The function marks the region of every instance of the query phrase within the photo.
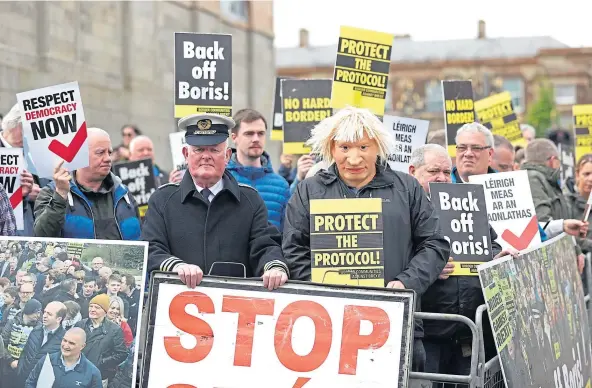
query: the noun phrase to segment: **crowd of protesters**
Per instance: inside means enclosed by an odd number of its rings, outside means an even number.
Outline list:
[[[179,129],[186,131],[183,155],[187,163],[187,174],[177,170],[166,172],[154,163],[154,174],[160,187],[151,197],[145,218],[141,221],[135,201],[111,169],[113,161],[154,159],[154,143],[132,124],[121,128],[122,144],[113,148],[109,134],[98,128],[89,128],[90,166],[73,172],[57,165],[53,180],[44,181],[26,172],[23,176],[24,198],[29,207],[24,236],[149,241],[148,272],[158,270],[176,272],[189,287],[195,287],[208,271],[218,275],[257,277],[272,291],[291,279],[309,281],[311,272],[309,200],[326,198],[381,197],[389,204],[384,210],[385,287],[415,290],[417,297],[416,311],[462,314],[474,320],[476,308],[484,302],[478,279],[448,278],[456,265],[429,198],[429,182],[465,183],[470,176],[522,169],[527,170],[542,241],[563,232],[577,236],[574,257],[582,274],[584,265],[583,254],[592,251],[592,241],[587,222],[581,222],[592,185],[592,153],[577,160],[575,175],[563,182],[559,179],[561,164],[556,142],[574,141],[554,132],[546,138],[536,138],[532,126],[522,127],[527,146],[515,148],[505,137],[495,136],[480,123],[468,123],[456,133],[456,158],[448,157],[445,130],[432,131],[426,145],[414,150],[408,174],[393,171],[386,163],[393,139],[378,118],[365,109],[345,108],[315,126],[309,143],[314,151],[308,155],[283,155],[277,171],[264,149],[269,131],[265,117],[253,109],[242,109],[232,118],[215,115],[191,115],[179,121]],[[139,295],[134,278],[106,268],[100,256],[87,265],[68,256],[67,247],[59,244],[13,242],[0,249],[0,286],[2,290],[0,365],[0,388],[34,387],[42,371],[45,355],[54,369],[54,375],[71,382],[68,371],[79,367],[89,386],[130,387]],[[416,319],[412,370],[439,373],[468,374],[470,336],[455,323],[426,324]],[[16,104],[3,121],[0,145],[22,147],[21,115]],[[5,195],[0,197],[2,235],[16,235],[13,215]],[[214,271],[214,265],[230,261],[240,264],[239,270],[221,265]],[[499,245],[494,246],[494,256],[517,253],[511,250],[502,251]],[[495,348],[487,347],[489,357],[495,354]],[[498,237],[490,227],[492,242]]]
[[[140,294],[135,277],[106,266],[103,258],[97,256],[87,263],[82,263],[78,257],[68,252],[68,243],[1,240],[0,248],[0,388],[36,387],[47,355],[52,362],[55,379],[63,386],[69,382],[75,386],[127,388],[131,386],[134,349],[133,345],[137,332],[138,309]],[[73,365],[67,365],[66,360],[74,351]],[[64,368],[74,373],[64,374]],[[74,385],[73,380],[82,382]]]

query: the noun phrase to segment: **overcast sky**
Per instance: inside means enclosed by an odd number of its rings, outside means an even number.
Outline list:
[[[309,29],[309,40],[311,45],[327,45],[336,43],[340,25],[370,29],[397,34],[410,34],[413,40],[471,39],[476,37],[478,28],[478,20],[483,19],[486,23],[486,33],[487,37],[550,36],[572,47],[592,47],[592,2],[588,0],[472,0],[289,0],[274,0],[275,43],[277,47],[292,47],[298,45],[300,27]]]

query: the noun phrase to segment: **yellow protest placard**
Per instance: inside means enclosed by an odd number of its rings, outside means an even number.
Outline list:
[[[587,105],[574,105],[572,108],[576,148],[576,161],[580,159],[585,154],[592,153],[592,103]]]
[[[340,34],[334,71],[331,105],[332,109],[338,110],[348,105],[368,109],[379,117],[384,115],[386,91],[388,86],[388,79],[392,46],[394,35],[380,32],[343,26],[340,29]]]
[[[477,101],[474,104],[476,114],[479,121],[485,126],[491,130],[493,134],[502,136],[509,140],[515,146],[520,145],[525,146],[526,142],[522,135],[522,133],[512,102],[512,98],[510,92],[502,92]]]
[[[347,285],[381,287],[385,287],[384,270],[382,205],[382,198],[353,198],[351,199],[325,199],[311,200],[310,205],[311,224],[310,229],[310,241],[312,265],[312,282],[340,285]]]

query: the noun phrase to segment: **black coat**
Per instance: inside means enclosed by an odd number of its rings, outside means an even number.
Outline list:
[[[416,291],[416,306],[419,311],[421,296],[437,278],[448,260],[450,249],[449,244],[442,234],[438,216],[417,180],[409,175],[392,170],[388,167],[377,166],[377,172],[372,181],[358,191],[357,196],[361,198],[382,198],[384,268],[385,283],[395,280],[401,281],[407,289]],[[334,164],[327,170],[323,170],[299,183],[287,206],[282,243],[284,255],[289,265],[292,279],[308,281],[311,277],[310,222],[310,199],[335,199],[356,196],[341,182]],[[417,339],[422,337],[421,320],[416,320],[415,335]]]
[[[90,330],[92,323],[90,319],[84,319],[75,326],[84,329],[87,336],[86,341],[86,345],[83,351],[88,360],[96,366],[100,371],[103,380],[113,378],[116,372],[117,366],[126,359],[128,352],[124,342],[123,333],[120,326],[110,321],[105,317],[103,323],[97,328]]]
[[[162,186],[151,195],[142,230],[142,240],[149,242],[148,270],[172,271],[180,263],[187,263],[199,266],[207,275],[215,262],[227,262],[240,263],[246,267],[246,277],[259,277],[269,268],[276,266],[287,269],[280,246],[281,237],[278,229],[268,223],[268,213],[264,202],[256,190],[249,186],[239,184],[230,173],[225,172],[222,179],[224,188],[214,197],[209,207],[197,190],[190,174],[187,172],[179,184],[169,184]],[[243,277],[243,267],[221,264],[214,267],[211,274],[216,275]]]
[[[43,326],[38,326],[31,332],[29,336],[18,363],[18,367],[17,372],[20,386],[23,386],[32,369],[36,366],[37,362],[47,354],[49,354],[61,351],[61,343],[65,333],[65,329],[60,325],[53,334],[48,335],[48,339],[46,343],[42,345],[44,335]]]

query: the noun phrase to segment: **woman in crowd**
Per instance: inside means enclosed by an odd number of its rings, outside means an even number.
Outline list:
[[[586,204],[592,190],[592,154],[584,154],[577,162],[575,170],[575,181],[566,183],[565,193],[571,205],[573,212],[573,218],[579,219],[583,219],[585,211]],[[584,253],[592,252],[592,230],[589,230],[587,237],[579,242]]]
[[[78,322],[82,320],[82,317],[80,312],[81,308],[79,304],[74,301],[69,300],[64,302],[63,302],[67,309],[66,316],[62,323],[63,327],[66,331],[75,326]]]
[[[122,299],[118,296],[110,296],[110,305],[109,309],[107,313],[107,318],[114,323],[119,324],[123,332],[124,342],[128,349],[133,341],[133,335],[130,327],[125,318],[124,309],[124,304]]]

